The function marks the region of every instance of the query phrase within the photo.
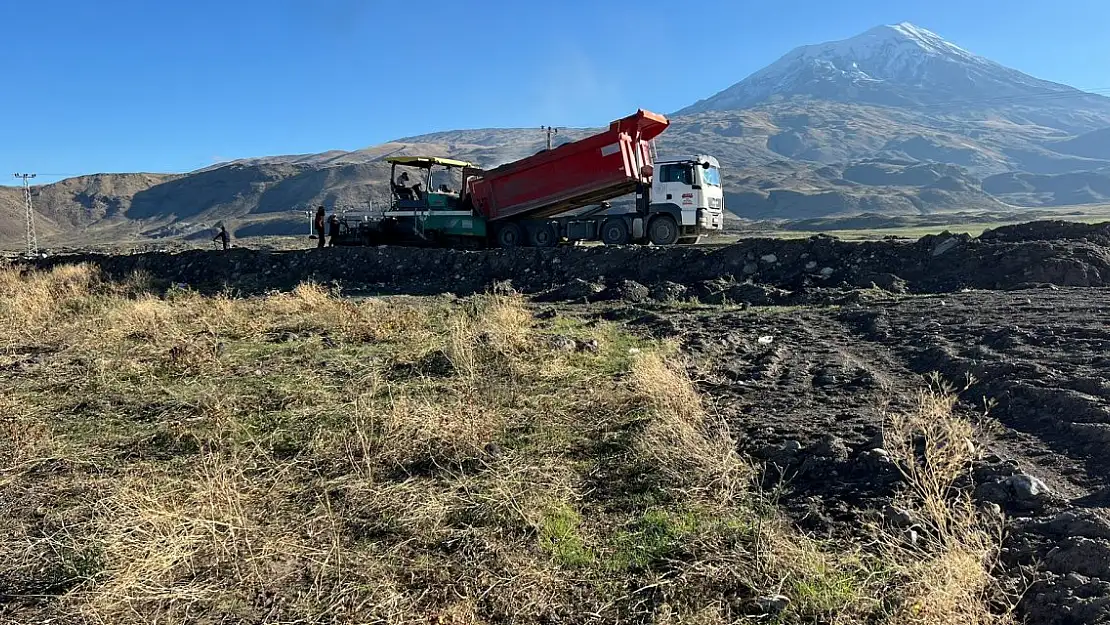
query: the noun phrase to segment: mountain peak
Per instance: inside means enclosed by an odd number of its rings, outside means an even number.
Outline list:
[[[902,22],[897,24],[891,24],[878,26],[864,33],[864,35],[872,34],[893,36],[916,41],[923,43],[932,43],[937,42],[948,43],[942,37],[931,31],[909,22]]]
[[[685,114],[716,110],[733,110],[747,108],[775,98],[806,97],[845,102],[854,102],[903,107],[938,106],[955,103],[965,105],[1001,97],[1019,99],[1025,96],[1050,92],[1078,92],[1066,86],[1037,79],[967,51],[929,30],[908,22],[878,26],[851,38],[796,48],[772,64],[729,88],[678,113]]]
[[[898,24],[878,26],[858,36],[840,43],[871,41],[889,41],[912,44],[926,52],[936,54],[950,54],[978,60],[985,60],[976,56],[929,30],[908,22],[903,22]]]

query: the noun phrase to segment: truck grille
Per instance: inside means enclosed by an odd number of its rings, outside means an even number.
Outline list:
[[[709,208],[721,208],[722,203],[721,198],[709,198]]]

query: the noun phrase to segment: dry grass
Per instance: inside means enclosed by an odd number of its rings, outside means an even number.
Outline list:
[[[674,484],[708,489],[723,502],[728,502],[742,494],[753,473],[752,466],[738,455],[736,444],[725,421],[706,412],[701,398],[685,369],[677,362],[667,360],[658,353],[645,353],[633,362],[629,385],[634,392],[642,396],[651,417],[638,443],[640,453]]]
[[[990,579],[982,565],[991,543],[973,529],[951,479],[966,468],[964,437],[947,404],[923,402],[920,414],[892,418],[892,442],[925,434],[928,464],[907,463],[908,497],[931,526],[930,543],[911,548],[892,540],[881,555],[807,538],[775,511],[771,498],[748,487],[754,471],[724,421],[705,402],[670,347],[638,342],[611,325],[587,325],[565,319],[537,322],[522,298],[502,292],[464,300],[395,298],[352,301],[314,283],[248,300],[178,291],[154,295],[144,275],[113,283],[86,266],[25,275],[0,269],[0,322],[10,329],[0,362],[0,555],[9,564],[0,574],[2,622],[145,623],[149,622],[382,623],[593,622],[726,623],[747,615],[753,597],[782,592],[794,600],[778,622],[986,623],[985,596]],[[558,350],[553,333],[598,343],[597,351]]]
[[[19,270],[10,267],[0,269],[0,318],[4,323],[4,338],[9,347],[38,338],[41,331],[49,332],[51,328],[83,311],[73,309],[72,304],[87,301],[87,296],[99,288],[99,274],[92,268],[86,265],[65,265],[57,268],[48,273],[33,273],[24,277]]]
[[[955,415],[956,396],[947,390],[921,390],[916,399],[916,407],[913,411],[891,413],[888,417],[884,440],[888,450],[898,462],[910,490],[907,496],[940,542],[947,544],[957,542],[965,536],[966,520],[965,509],[970,507],[970,503],[956,491],[956,481],[969,473],[972,461],[977,457],[974,432],[970,422]]]
[[[8,398],[0,398],[0,413],[6,416],[0,423],[0,467],[18,467],[46,459],[60,457],[66,454],[63,443],[54,433],[50,425],[43,420],[27,414],[24,406]],[[4,479],[0,474],[0,485]]]
[[[903,587],[902,596],[895,613],[896,622],[917,624],[946,623],[961,625],[979,625],[1014,622],[1010,614],[995,614],[988,608],[991,597],[997,594],[991,571],[1001,545],[1002,529],[997,519],[986,519],[979,514],[968,493],[956,487],[962,477],[967,477],[978,454],[973,426],[956,413],[956,396],[951,389],[934,381],[934,388],[919,392],[914,410],[889,414],[884,437],[888,450],[899,465],[907,486],[903,502],[919,525],[918,543],[907,545],[904,536],[888,537],[887,553],[899,566]]]

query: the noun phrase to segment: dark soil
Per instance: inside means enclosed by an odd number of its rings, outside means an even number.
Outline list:
[[[979,238],[984,241],[1007,242],[1077,240],[1098,243],[1104,245],[1110,244],[1110,223],[1089,224],[1059,220],[1026,223],[1004,226],[982,233]]]
[[[902,409],[935,371],[962,392],[962,410],[981,425],[982,464],[975,471],[974,495],[983,504],[997,503],[1008,517],[1002,564],[1015,594],[1033,579],[1018,608],[1031,624],[1110,622],[1110,574],[1110,524],[1104,507],[1110,506],[1110,359],[1110,288],[1044,288],[1005,292],[977,291],[922,296],[867,293],[857,302],[834,307],[699,307],[652,304],[626,305],[602,312],[583,306],[582,314],[622,320],[643,332],[679,340],[692,361],[701,387],[732,424],[746,451],[769,464],[764,486],[786,485],[781,503],[805,530],[831,536],[857,531],[863,521],[880,519],[894,492],[898,472],[873,450],[882,446],[881,427],[884,407]],[[1031,493],[1027,486],[1039,483],[1045,490]]]
[[[89,254],[61,255],[35,261],[37,267],[83,261],[95,264],[111,275],[122,277],[141,270],[164,285],[183,284],[207,292],[229,288],[246,294],[288,288],[305,279],[338,284],[350,292],[430,294],[450,291],[461,295],[484,291],[499,283],[510,282],[514,289],[528,293],[551,291],[578,280],[619,289],[623,281],[633,281],[650,289],[667,282],[691,287],[707,281],[750,282],[775,287],[805,299],[805,293],[816,289],[881,287],[889,290],[919,293],[953,292],[963,288],[1008,289],[1036,284],[1068,286],[1110,286],[1110,251],[1098,242],[1075,237],[1052,240],[1030,240],[1026,235],[999,230],[982,239],[946,234],[925,237],[916,242],[846,242],[820,235],[798,240],[753,239],[726,246],[686,246],[661,248],[646,246],[529,248],[475,251],[389,247],[333,248],[275,252],[236,248],[226,252],[198,250],[176,253],[148,253],[116,256]]]

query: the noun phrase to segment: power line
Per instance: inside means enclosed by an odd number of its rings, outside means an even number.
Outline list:
[[[17,173],[13,176],[22,179],[25,203],[25,221],[26,243],[26,252],[28,256],[37,256],[39,252],[37,242],[37,237],[35,229],[31,192],[29,180],[35,178],[37,174],[23,174]]]

